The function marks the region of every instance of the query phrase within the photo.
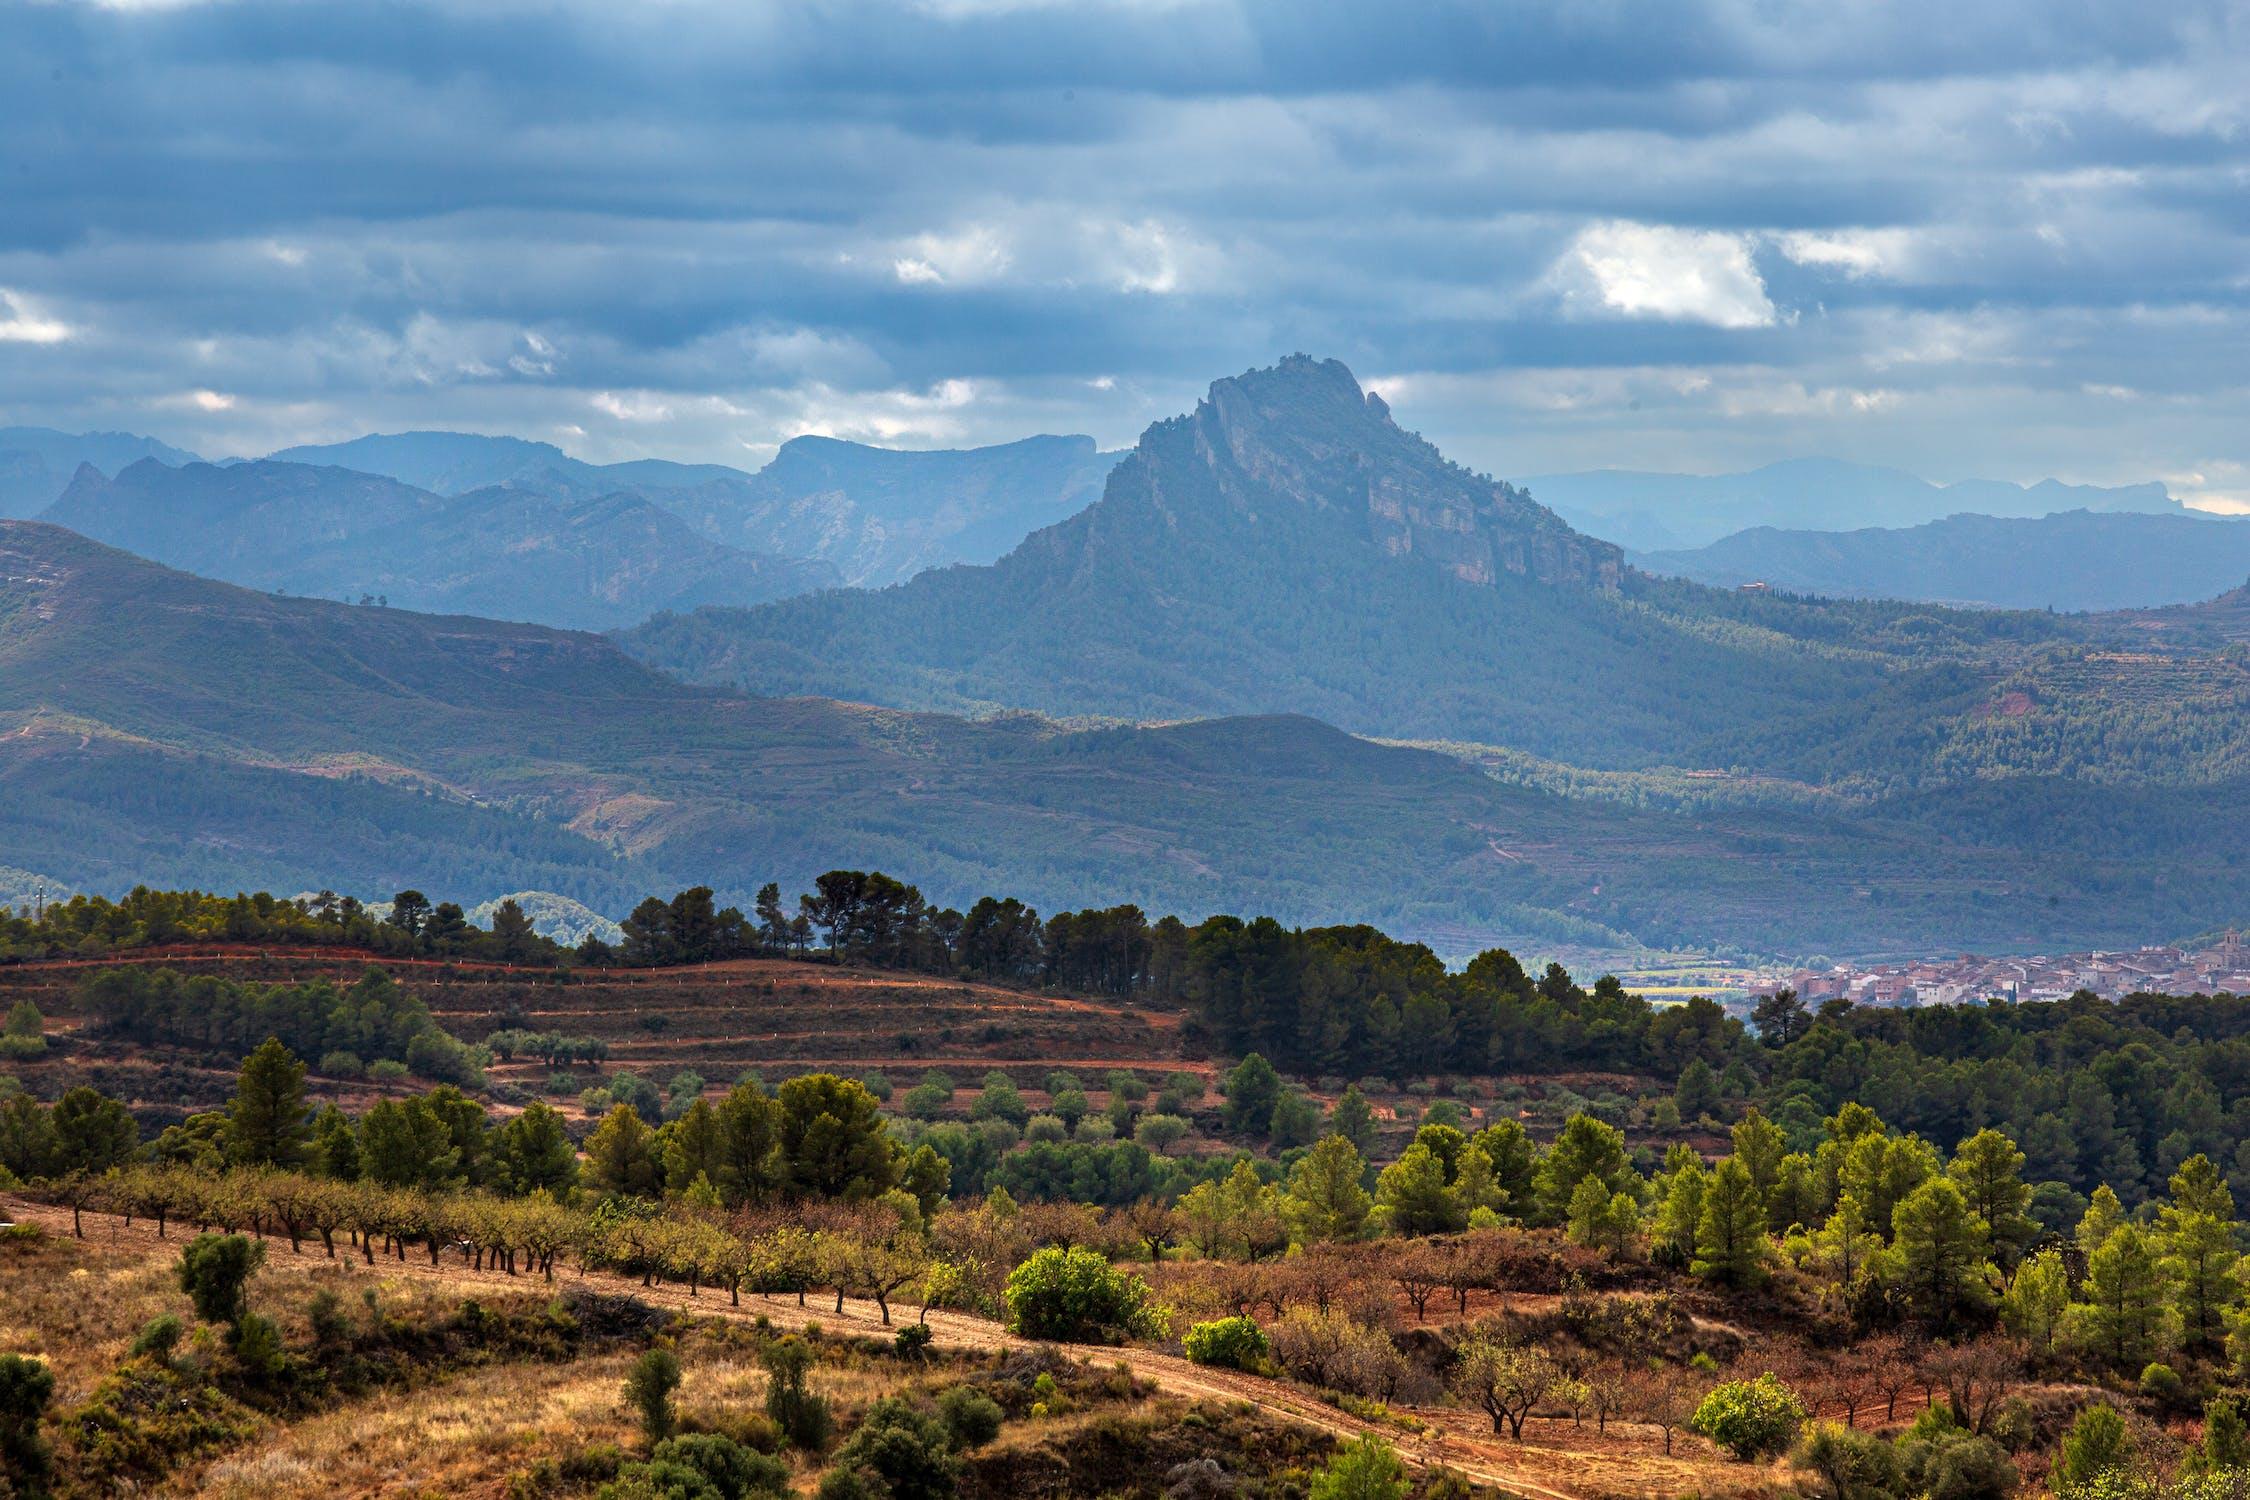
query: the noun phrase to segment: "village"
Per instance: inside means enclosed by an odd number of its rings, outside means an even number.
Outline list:
[[[2064,956],[1961,957],[1876,963],[1846,963],[1823,969],[1802,968],[1766,979],[1758,993],[1790,988],[1810,1007],[1837,998],[1860,1004],[1901,1007],[1974,1003],[1996,1000],[2028,1002],[2061,1000],[2083,991],[2111,1001],[2142,992],[2178,994],[2250,994],[2250,944],[2231,929],[2208,947],[2144,946],[2126,950],[2099,950]]]

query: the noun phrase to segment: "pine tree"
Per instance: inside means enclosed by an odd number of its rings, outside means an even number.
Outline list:
[[[83,1085],[66,1090],[50,1112],[61,1171],[98,1175],[129,1157],[139,1144],[138,1126],[123,1104]]]
[[[1990,1305],[1992,1269],[1986,1255],[1990,1227],[1973,1212],[1960,1188],[1948,1177],[1932,1177],[1899,1201],[1892,1216],[1897,1281],[1908,1301],[1935,1331],[1950,1332],[1964,1311]]]
[[[2117,1194],[2105,1183],[2096,1187],[2073,1235],[2081,1252],[2090,1259],[2126,1219]]]
[[[1948,1176],[1958,1185],[1971,1211],[1988,1225],[1991,1242],[1988,1252],[2003,1267],[2011,1264],[2022,1246],[2037,1230],[2024,1211],[2030,1200],[2030,1190],[2021,1177],[2026,1157],[2009,1136],[1988,1127],[1961,1143],[1947,1169]]]
[[[672,1192],[683,1192],[700,1177],[714,1183],[724,1174],[724,1131],[717,1112],[707,1100],[697,1096],[677,1120],[663,1128],[661,1152],[667,1186]]]
[[[568,1136],[560,1112],[536,1100],[494,1134],[493,1175],[496,1184],[510,1193],[527,1194],[541,1190],[560,1196],[577,1182],[579,1171],[576,1148]]]
[[[2185,1162],[2170,1180],[2171,1200],[2160,1212],[2161,1267],[2174,1289],[2184,1348],[2194,1353],[2212,1352],[2222,1348],[2231,1316],[2242,1294],[2233,1197],[2224,1180],[2206,1157],[2198,1153]]]
[[[1754,1106],[1731,1130],[1733,1157],[1741,1161],[1750,1174],[1763,1209],[1769,1207],[1779,1184],[1782,1164],[1787,1154],[1787,1141],[1783,1131]]]
[[[628,1196],[654,1196],[661,1183],[661,1169],[654,1152],[653,1133],[629,1105],[615,1104],[586,1142],[585,1176],[597,1192]]]
[[[1709,1170],[1691,1154],[1689,1159],[1673,1169],[1663,1180],[1663,1194],[1657,1221],[1656,1235],[1659,1241],[1684,1260],[1691,1260],[1695,1253],[1705,1195],[1710,1179]]]
[[[1819,1266],[1847,1302],[1858,1295],[1860,1288],[1875,1271],[1883,1246],[1882,1237],[1875,1231],[1859,1198],[1846,1194],[1811,1240],[1812,1252]]]
[[[1442,1162],[1427,1145],[1417,1142],[1378,1176],[1376,1203],[1385,1223],[1393,1234],[1422,1235],[1445,1233],[1461,1228],[1467,1219],[1446,1182]]]
[[[1376,1138],[1376,1129],[1371,1108],[1356,1084],[1349,1084],[1338,1098],[1330,1113],[1329,1126],[1331,1131],[1347,1140],[1364,1159],[1373,1148]]]
[[[2070,1288],[2068,1274],[2059,1251],[2045,1250],[2028,1258],[2019,1267],[1999,1305],[2003,1326],[2037,1357],[2051,1356],[2056,1350],[2064,1325]]]
[[[1356,1239],[1363,1236],[1374,1201],[1361,1185],[1366,1165],[1348,1138],[1336,1133],[1321,1140],[1295,1163],[1289,1177],[1288,1213],[1305,1244]]]
[[[227,1146],[229,1159],[239,1165],[293,1167],[303,1161],[310,1132],[303,1092],[305,1066],[276,1038],[269,1038],[241,1064],[236,1093],[228,1112]]]
[[[1769,1246],[1765,1226],[1765,1211],[1749,1169],[1731,1155],[1713,1171],[1704,1190],[1697,1226],[1695,1254],[1691,1269],[1700,1276],[1736,1287],[1755,1285],[1764,1280]]]
[[[311,1168],[321,1175],[342,1182],[357,1181],[361,1174],[359,1143],[351,1121],[332,1103],[321,1110],[314,1125],[310,1161]]]
[[[1571,1116],[1535,1170],[1535,1186],[1539,1207],[1547,1222],[1562,1223],[1567,1217],[1570,1201],[1580,1182],[1589,1175],[1598,1177],[1611,1193],[1629,1187],[1633,1175],[1627,1161],[1622,1131],[1585,1113]]]
[[[1493,1188],[1497,1198],[1492,1206],[1519,1219],[1528,1218],[1532,1211],[1538,1153],[1534,1143],[1518,1120],[1502,1119],[1478,1132],[1473,1141],[1491,1163]]]
[[[2077,1341],[2091,1353],[2124,1371],[2137,1371],[2169,1345],[2174,1331],[2170,1286],[2149,1237],[2136,1225],[2126,1223],[2114,1229],[2089,1258],[2084,1301],[2073,1305],[2069,1313]]]

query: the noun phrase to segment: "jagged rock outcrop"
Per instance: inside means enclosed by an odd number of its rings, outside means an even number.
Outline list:
[[[1292,355],[1272,367],[1215,382],[1193,414],[1153,426],[1127,462],[1148,472],[1122,476],[1128,488],[1137,481],[1184,499],[1206,480],[1220,502],[1256,520],[1279,500],[1354,523],[1363,539],[1386,557],[1417,559],[1465,583],[1490,586],[1507,574],[1554,585],[1615,589],[1623,577],[1621,550],[1575,531],[1520,490],[1453,464],[1421,437],[1398,427],[1380,396],[1363,390],[1342,362]],[[1286,515],[1269,513],[1263,518],[1281,524]]]

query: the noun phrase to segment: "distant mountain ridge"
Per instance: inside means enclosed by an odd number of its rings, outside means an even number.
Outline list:
[[[81,467],[90,465],[105,475],[113,475],[130,464],[148,458],[175,465],[201,461],[191,454],[151,438],[116,432],[65,433],[45,428],[0,426],[0,519],[35,515],[57,499]]]
[[[682,517],[701,534],[726,546],[829,564],[844,584],[876,587],[903,581],[928,567],[993,560],[1029,533],[1091,504],[1118,455],[1098,453],[1092,438],[1040,436],[986,448],[962,450],[891,450],[819,436],[794,437],[756,474],[716,464],[684,464],[652,459],[597,466],[572,458],[550,443],[450,432],[411,432],[282,450],[274,460],[334,465],[391,477],[445,496],[495,486],[569,498],[636,492]]]
[[[107,479],[89,464],[41,518],[85,535],[204,575],[261,589],[351,598],[374,594],[404,608],[536,621],[565,627],[601,628],[639,621],[657,610],[720,603],[747,604],[835,584],[836,574],[824,564],[758,554],[710,543],[669,512],[632,492],[566,498],[495,486],[448,496],[354,470],[266,460],[223,466],[195,463],[176,468],[148,458]]]
[[[1696,550],[1634,554],[1634,563],[1650,571],[1724,587],[1760,582],[1799,592],[1831,596],[1889,598],[2030,609],[2119,610],[2197,602],[2241,585],[2250,574],[2250,519],[2179,512],[2168,514],[2072,511],[2032,519],[1958,515],[1910,528],[1835,532],[1753,528]]]
[[[1968,480],[1941,486],[1901,470],[1818,458],[1773,463],[1750,471],[1709,476],[1614,470],[1542,475],[1518,481],[1532,496],[1574,524],[1637,552],[1701,547],[1746,528],[1765,527],[1819,531],[1912,526],[1966,512],[2008,518],[2041,516],[2069,510],[2134,511],[2178,514],[2184,508],[2155,482],[2112,488],[2066,484],[2050,479],[2026,487],[2004,481]]]

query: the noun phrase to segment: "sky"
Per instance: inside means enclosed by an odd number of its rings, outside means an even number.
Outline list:
[[[599,461],[654,455],[755,466],[802,431],[922,448],[1080,431],[1119,447],[1223,376],[1297,350],[1342,359],[1454,458],[1503,476],[1608,466],[1712,472],[1813,454],[1895,465],[1935,478],[2161,480],[2214,509],[2250,503],[2250,0],[1891,0],[1564,0],[1557,4],[1206,0],[563,0],[339,5],[270,0],[0,0],[0,422],[146,432],[215,457],[409,427],[520,433]]]

